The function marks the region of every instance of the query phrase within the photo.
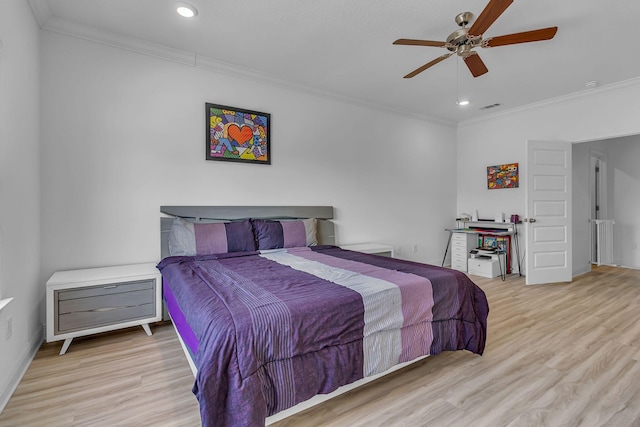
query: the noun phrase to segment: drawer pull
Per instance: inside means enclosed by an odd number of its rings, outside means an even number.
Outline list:
[[[129,308],[129,306],[117,306],[113,307],[105,307],[92,310],[89,311],[98,312],[105,312],[122,309],[127,308]]]
[[[111,285],[107,286],[104,286],[103,289],[112,289],[117,288],[117,285]]]

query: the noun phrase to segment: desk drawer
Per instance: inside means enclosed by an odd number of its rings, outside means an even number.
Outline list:
[[[451,256],[451,261],[452,265],[456,263],[461,263],[465,266],[464,267],[466,271],[467,264],[467,260],[469,257],[467,253],[465,252],[459,251],[461,252],[452,251]]]
[[[461,247],[470,248],[468,250],[476,248],[478,239],[476,234],[460,233],[452,233],[451,240],[451,247]]]
[[[451,264],[451,268],[459,271],[466,272],[467,270],[467,260],[466,258],[461,260],[460,259],[456,260],[452,260]]]
[[[457,241],[467,242],[466,241],[469,235],[471,234],[463,233],[452,233],[452,242]]]
[[[459,250],[463,252],[467,252],[471,249],[473,249],[466,242],[452,241],[451,246],[452,251]]]

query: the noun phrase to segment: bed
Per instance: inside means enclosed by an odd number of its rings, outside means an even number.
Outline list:
[[[160,210],[167,216],[161,218],[162,261],[157,265],[163,276],[163,298],[195,376],[193,391],[199,401],[202,426],[262,426],[310,404],[320,396],[329,396],[427,356],[451,350],[465,350],[481,355],[485,346],[488,305],[484,293],[462,273],[445,268],[340,249],[335,244],[332,207],[164,207]]]

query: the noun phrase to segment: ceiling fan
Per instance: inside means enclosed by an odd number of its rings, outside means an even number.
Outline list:
[[[452,51],[433,60],[404,76],[404,78],[411,78],[449,57],[455,53],[462,58],[474,77],[478,77],[488,72],[487,68],[477,52],[473,50],[476,46],[484,48],[532,42],[552,39],[557,31],[557,27],[552,27],[494,37],[483,38],[484,33],[513,2],[513,0],[490,0],[482,12],[468,29],[467,26],[475,16],[470,12],[459,13],[455,18],[456,23],[462,28],[451,33],[445,41],[438,41],[407,39],[399,39],[392,43],[398,45],[415,45],[420,46],[443,47]]]

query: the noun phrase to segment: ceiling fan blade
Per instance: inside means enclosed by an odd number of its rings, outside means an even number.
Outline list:
[[[463,59],[465,63],[474,77],[478,77],[488,72],[488,70],[484,63],[480,57],[477,53],[473,52],[473,53]]]
[[[452,55],[454,53],[448,53],[437,58],[422,66],[410,73],[404,76],[404,78],[411,78],[424,71],[434,65],[446,59]]]
[[[413,45],[422,46],[441,47],[445,47],[446,43],[442,41],[419,40],[411,39],[399,39],[393,42],[394,45]]]
[[[492,47],[508,45],[531,42],[547,40],[552,39],[555,35],[557,31],[558,27],[551,27],[542,29],[511,34],[484,39],[483,46]]]
[[[490,0],[484,9],[469,29],[468,34],[475,36],[481,36],[513,2],[513,0]]]

